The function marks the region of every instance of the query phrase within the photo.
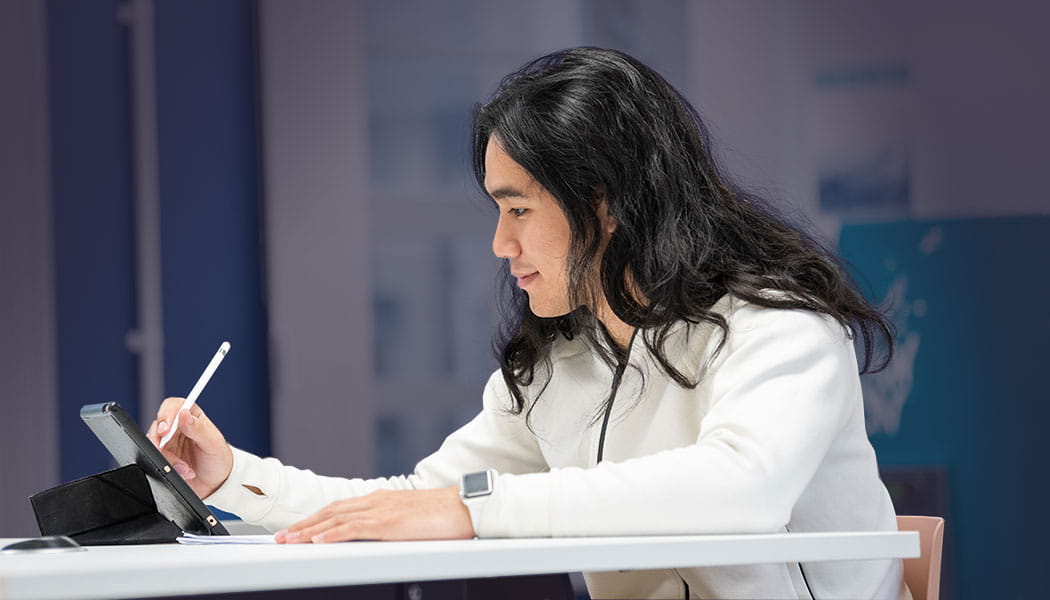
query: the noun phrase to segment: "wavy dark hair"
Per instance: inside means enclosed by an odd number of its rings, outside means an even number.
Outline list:
[[[475,177],[484,191],[486,148],[491,138],[557,200],[569,223],[571,235],[568,268],[572,313],[545,319],[531,313],[526,295],[504,271],[502,307],[508,317],[494,343],[503,377],[513,397],[513,412],[533,408],[521,391],[539,376],[550,380],[550,350],[556,339],[582,336],[612,369],[624,360],[626,351],[615,344],[595,317],[594,308],[603,297],[617,317],[640,332],[645,345],[662,370],[681,387],[696,388],[704,372],[690,379],[673,365],[663,349],[671,326],[678,321],[713,324],[724,332],[715,354],[722,349],[730,331],[725,318],[709,309],[727,293],[757,305],[781,309],[803,309],[830,315],[864,346],[861,374],[881,370],[892,359],[894,335],[891,323],[858,292],[839,260],[814,237],[791,225],[765,201],[735,185],[716,164],[705,127],[692,105],[654,70],[620,51],[585,47],[559,51],[531,61],[503,79],[490,101],[474,109],[472,154]],[[617,225],[603,249],[598,209],[603,201]],[[874,360],[879,337],[885,341],[885,360]]]

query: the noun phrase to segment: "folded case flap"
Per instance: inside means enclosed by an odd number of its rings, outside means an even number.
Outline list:
[[[173,541],[180,533],[180,529],[159,513],[146,475],[138,465],[129,465],[87,477],[40,492],[30,498],[42,535],[68,535],[86,544],[109,544],[142,543]]]

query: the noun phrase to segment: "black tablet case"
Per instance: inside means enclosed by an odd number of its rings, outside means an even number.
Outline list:
[[[120,467],[55,487],[30,497],[42,535],[68,535],[83,545],[138,544],[172,542],[184,531],[207,535],[228,535],[227,531],[120,406],[116,402],[83,406],[80,416],[116,460]]]

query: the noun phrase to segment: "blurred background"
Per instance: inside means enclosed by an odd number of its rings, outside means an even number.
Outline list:
[[[490,343],[496,316],[490,236],[497,216],[472,186],[467,153],[470,112],[516,66],[547,51],[582,44],[618,48],[657,68],[693,102],[711,130],[717,150],[730,173],[824,235],[851,264],[866,294],[887,308],[898,327],[899,354],[888,370],[864,378],[868,429],[899,512],[947,517],[944,598],[1042,598],[1049,588],[1037,562],[1050,528],[1044,504],[1050,320],[1050,201],[1045,183],[1050,139],[1047,16],[1038,3],[613,0],[480,1],[6,0],[0,3],[0,306],[0,536],[36,535],[29,494],[111,467],[108,455],[77,416],[81,404],[117,401],[146,425],[165,396],[185,396],[222,340],[233,348],[200,400],[233,445],[327,474],[370,476],[405,472],[479,409],[482,384],[495,366]]]

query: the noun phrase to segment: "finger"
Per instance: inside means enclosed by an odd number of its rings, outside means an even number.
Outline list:
[[[171,397],[164,400],[158,411],[157,417],[158,423],[166,423],[170,426],[179,412],[181,412],[185,399],[180,397]],[[192,414],[197,416],[203,412],[199,405],[194,404],[190,409]]]
[[[365,501],[366,496],[340,500],[333,502],[311,515],[291,525],[285,530],[289,533],[298,532],[321,523],[341,514],[350,514],[363,511],[369,507],[371,503]]]
[[[294,543],[321,543],[343,541],[353,539],[360,539],[366,523],[372,520],[367,515],[361,514],[342,514],[300,531]]]
[[[338,515],[338,516],[328,519],[314,525],[298,531],[289,532],[289,536],[294,542],[303,543],[312,543],[315,537],[346,522],[348,520],[353,520],[353,515]]]
[[[380,538],[375,532],[377,531],[376,522],[369,519],[354,519],[354,520],[337,524],[323,531],[316,533],[310,537],[310,541],[315,544],[339,542],[345,541],[370,539],[375,540]]]
[[[168,423],[164,421],[154,420],[150,426],[146,433],[147,439],[153,442],[154,445],[158,447],[163,436],[169,429]]]
[[[179,474],[184,480],[188,481],[192,480],[196,478],[196,474],[194,470],[187,464],[182,462],[177,462],[172,466]]]
[[[175,438],[179,437],[180,434],[197,445],[204,453],[215,454],[225,444],[221,434],[201,411],[195,416],[191,410],[183,410],[178,413],[178,428]]]
[[[291,525],[285,529],[277,532],[277,536],[288,539],[290,542],[294,542],[300,535],[301,531],[305,529],[316,525],[332,518],[332,513],[325,508]]]
[[[194,479],[196,476],[195,470],[177,453],[173,451],[174,444],[170,444],[159,450],[175,471],[181,475],[187,481]]]
[[[158,410],[158,420],[170,420],[177,413],[184,402],[185,399],[181,397],[167,397],[161,404]]]
[[[157,430],[160,435],[164,435],[170,427],[172,422],[182,406],[184,399],[177,397],[169,397],[163,401],[158,411],[156,420],[158,424]]]

